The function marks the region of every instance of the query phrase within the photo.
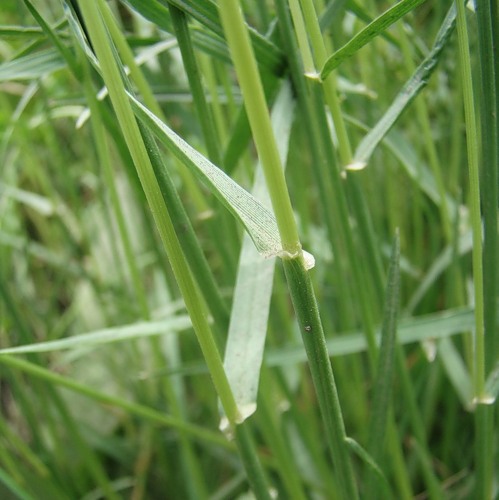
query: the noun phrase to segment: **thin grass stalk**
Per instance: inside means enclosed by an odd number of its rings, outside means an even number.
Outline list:
[[[496,302],[498,293],[498,273],[497,259],[499,248],[497,223],[499,191],[498,183],[499,173],[499,60],[497,49],[499,42],[499,8],[495,0],[475,0],[478,37],[478,53],[480,64],[480,94],[478,98],[480,109],[480,161],[483,166],[482,172],[483,178],[482,201],[484,229],[483,257],[484,275],[484,314],[486,353],[486,372],[492,370],[497,360],[497,354],[499,350],[499,334],[497,326]]]
[[[341,486],[344,498],[355,499],[358,495],[349,454],[345,443],[346,433],[321,321],[310,276],[306,269],[282,166],[279,157],[260,77],[240,6],[236,0],[220,0],[220,13],[226,36],[238,77],[258,153],[265,175],[268,189],[278,225],[284,252],[283,263],[289,289],[306,349],[333,459],[338,470],[338,480]]]
[[[484,291],[491,294],[494,299],[496,290],[495,275],[496,260],[492,264],[482,252],[482,228],[480,204],[479,163],[479,144],[475,111],[469,45],[464,2],[457,0],[457,23],[461,77],[463,85],[463,93],[470,189],[470,207],[473,242],[472,255],[475,311],[474,354],[473,379],[475,401],[477,405],[475,419],[476,441],[476,480],[475,487],[478,498],[492,499],[494,450],[490,436],[493,429],[493,406],[489,406],[492,402],[485,392],[486,361],[485,356],[485,346]],[[485,59],[489,64],[492,50],[491,29],[491,18],[486,19],[482,18],[482,34],[480,46],[481,63]],[[489,78],[488,82],[483,89],[492,100],[486,106],[494,108],[495,97],[490,88],[494,83],[494,75],[486,69],[481,78]],[[485,165],[486,180],[497,182],[497,165]],[[497,240],[497,204],[491,209],[495,215],[493,228],[486,226],[486,232],[494,231],[495,236],[488,240],[489,245]],[[484,289],[484,277],[483,273],[485,264],[490,264],[485,269],[493,275],[494,283],[487,282],[487,288]],[[496,130],[494,121],[486,118],[487,110],[482,106],[481,111],[486,114],[483,119],[482,125]],[[494,150],[489,156],[486,149],[490,146],[486,145],[484,150],[482,146],[482,162],[493,158]],[[497,203],[497,186],[495,183],[493,191],[489,188],[487,200],[494,196]],[[487,130],[482,128],[482,135],[488,136]],[[477,8],[486,9],[485,2]],[[484,38],[488,38],[489,44],[485,43]],[[497,138],[489,138],[495,143]],[[495,326],[495,319],[491,324]]]
[[[342,115],[338,96],[336,75],[331,73],[322,83],[326,102],[330,110],[338,140],[339,155],[342,163],[341,169],[345,168],[350,162],[352,158],[352,151],[348,135]],[[309,34],[311,44],[314,56],[314,60],[316,68],[322,68],[327,59],[327,51],[320,27],[314,4],[311,0],[290,0],[288,1],[296,3],[299,1],[306,29]],[[292,9],[292,14],[300,15],[300,8],[296,7]],[[303,41],[302,45],[306,44]]]
[[[238,2],[231,0],[221,0],[220,5],[220,13],[238,77],[239,83],[246,105],[246,111],[253,134],[256,146],[263,168],[282,243],[283,250],[291,256],[298,255],[301,250],[296,224],[282,166],[279,157],[278,149],[274,138],[265,96],[256,61],[253,52],[247,28]]]
[[[192,95],[196,112],[199,118],[205,144],[210,160],[216,165],[221,166],[221,157],[219,139],[216,130],[213,126],[213,119],[206,101],[205,94],[198,65],[191,40],[186,14],[174,5],[169,2],[168,7],[178,42]]]
[[[303,69],[298,60],[293,55],[297,53],[296,43],[286,0],[276,0],[276,8],[280,26],[280,30],[286,52],[291,55],[288,60],[292,80],[296,90],[296,94],[306,134],[309,141],[312,158],[312,166],[319,194],[329,241],[335,255],[340,255],[344,253],[344,245],[348,254],[352,249],[349,245],[350,241],[346,233],[345,219],[349,217],[339,175],[334,175],[337,173],[336,160],[328,135],[323,133],[327,128],[327,123],[318,88],[307,83],[303,75]],[[345,291],[351,299],[341,301],[340,306],[345,314],[337,314],[342,318],[350,318],[353,314],[346,312],[346,305],[354,302],[355,293],[351,290],[345,268],[338,258],[333,260],[332,267],[334,271],[334,278],[339,288]],[[348,323],[338,325],[343,329],[354,326]]]
[[[199,305],[201,301],[189,271],[171,222],[163,200],[159,193],[159,188],[154,177],[153,170],[143,142],[137,123],[128,103],[128,98],[124,90],[119,71],[110,48],[100,16],[95,7],[85,4],[80,6],[87,21],[92,21],[89,31],[93,36],[97,54],[101,62],[101,67],[105,79],[108,83],[108,89],[113,102],[140,176],[149,202],[152,208],[162,238],[167,249],[171,255],[171,263],[185,297],[187,307],[192,313],[193,322],[204,332],[201,338],[201,344],[211,354],[215,353],[212,359],[216,367],[218,354],[213,342],[206,319],[200,312]],[[234,404],[230,403],[230,390],[226,397],[220,396],[227,404],[231,421],[236,419],[237,411]],[[219,367],[213,369],[215,373],[222,374],[216,383],[223,387],[224,381],[223,368],[220,363]]]
[[[485,355],[484,332],[484,297],[482,251],[482,229],[480,203],[479,163],[477,126],[475,112],[468,38],[464,3],[457,0],[457,24],[459,48],[459,58],[463,88],[464,109],[466,129],[468,167],[470,189],[470,213],[473,236],[473,248],[472,252],[475,314],[475,354],[473,374],[475,398],[477,402],[483,402],[485,386]]]
[[[393,377],[395,361],[396,338],[400,288],[400,273],[399,269],[400,251],[399,235],[397,231],[393,245],[385,297],[385,308],[382,328],[381,341],[377,363],[376,378],[374,384],[367,450],[375,463],[379,464],[383,457],[385,448],[385,437],[388,423],[394,419],[389,417],[392,398]],[[376,477],[371,467],[365,471],[365,493],[376,499],[379,492],[375,481]]]
[[[229,450],[234,450],[234,446],[218,433],[187,422],[183,419],[179,419],[153,409],[146,406],[103,393],[89,386],[51,371],[36,364],[19,358],[13,355],[0,354],[0,364],[4,365],[53,385],[65,388],[75,393],[79,394],[97,402],[124,410],[129,413],[145,419],[154,424],[182,431],[202,442],[210,443]]]
[[[376,354],[374,338],[374,321],[371,303],[376,302],[376,297],[382,296],[383,284],[383,272],[378,247],[375,242],[374,232],[368,210],[355,178],[348,178],[346,185],[352,199],[360,231],[366,249],[365,256],[370,263],[370,267],[378,293],[373,297],[368,297],[368,291],[363,284],[364,280],[361,272],[361,265],[355,262],[357,253],[353,241],[348,253],[350,258],[360,304],[367,339],[370,346],[370,353],[374,361]],[[338,141],[339,154],[341,165],[341,171],[352,162],[352,149],[341,110],[337,88],[336,74],[332,73],[322,83],[322,88],[327,105],[330,111]],[[299,27],[304,24],[310,36],[310,42],[313,50],[315,66],[322,67],[327,57],[326,47],[321,32],[314,5],[310,0],[300,0],[301,10],[298,5],[293,5],[292,12],[294,25]],[[333,177],[333,183],[338,191],[344,191],[345,183],[341,181],[337,171],[328,173]],[[347,218],[341,217],[344,227],[345,237],[350,238],[351,228],[346,224]],[[321,130],[325,143],[332,141],[329,135],[329,126]],[[308,40],[300,40],[300,47],[306,47]],[[334,197],[340,200],[344,199],[345,195],[342,193]],[[297,4],[299,0],[290,0],[290,5]],[[297,35],[303,38],[305,34],[300,30]],[[304,51],[303,57],[309,58],[308,51]],[[340,183],[344,186],[339,189]]]

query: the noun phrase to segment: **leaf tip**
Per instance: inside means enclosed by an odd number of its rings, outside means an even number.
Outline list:
[[[363,161],[354,160],[344,168],[346,168],[346,170],[353,171],[357,171],[362,170],[367,166],[367,162]]]

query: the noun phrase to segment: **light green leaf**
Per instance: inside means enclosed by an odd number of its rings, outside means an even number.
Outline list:
[[[5,62],[0,65],[0,82],[20,80],[31,80],[39,78],[47,74],[65,67],[65,63],[59,53],[56,49],[48,49],[23,56],[13,60]]]
[[[404,320],[398,326],[397,336],[399,344],[406,344],[420,342],[426,339],[438,339],[468,331],[474,327],[474,316],[471,308],[458,308]],[[367,347],[365,335],[359,331],[350,333],[344,333],[327,340],[327,345],[330,356],[339,356],[358,353],[366,351]],[[306,354],[302,346],[292,347],[282,347],[278,350],[271,350],[265,358],[270,366],[277,366],[306,361]],[[379,332],[375,339],[380,340]]]
[[[244,234],[233,301],[229,330],[224,359],[224,366],[240,413],[244,419],[250,416],[256,409],[257,390],[264,349],[272,290],[275,263],[274,259],[263,260],[254,247],[249,236]],[[272,112],[273,129],[279,144],[281,161],[284,166],[287,155],[294,107],[290,86],[286,83],[278,96]],[[258,166],[252,192],[262,200],[265,205],[270,205],[270,199],[267,191],[262,168]]]
[[[470,374],[460,354],[450,339],[442,339],[438,344],[438,352],[439,358],[442,362],[444,369],[462,404],[468,410],[472,410],[473,389]]]
[[[93,348],[103,344],[107,344],[159,335],[169,332],[177,332],[188,328],[192,325],[188,316],[183,315],[181,316],[176,316],[160,321],[142,322],[130,325],[109,328],[82,334],[75,335],[67,338],[2,349],[0,350],[0,354],[21,354],[39,352],[49,352],[72,349]]]
[[[279,255],[282,251],[279,233],[274,215],[250,194],[201,154],[187,143],[136,99],[129,94],[133,109],[138,117],[156,136],[167,148],[170,152],[189,168],[201,181],[205,183],[233,215],[243,224],[258,250],[263,256],[268,257]]]
[[[325,80],[329,74],[341,64],[346,59],[350,57],[374,38],[381,34],[390,26],[426,0],[402,0],[394,5],[373,21],[362,30],[349,40],[349,42],[335,52],[326,60],[320,73],[321,80]]]

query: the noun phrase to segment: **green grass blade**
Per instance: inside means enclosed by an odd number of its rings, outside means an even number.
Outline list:
[[[399,261],[400,257],[400,249],[399,236],[397,232],[393,245],[387,281],[384,315],[381,336],[381,342],[378,353],[378,362],[372,397],[372,406],[367,450],[377,464],[382,461],[386,452],[384,444],[389,419],[395,362],[395,354],[399,297],[400,279]],[[372,468],[368,468],[365,475],[366,491],[375,498],[376,490]]]
[[[211,0],[160,0],[161,4],[170,3],[194,18],[202,25],[211,30],[216,34],[223,37],[224,33],[220,19],[217,4]],[[275,45],[251,27],[247,26],[249,31],[252,43],[255,51],[255,55],[259,63],[272,72],[279,75],[282,71],[284,62],[282,53]]]
[[[367,468],[376,478],[378,482],[383,488],[383,499],[389,499],[393,498],[393,494],[391,493],[389,485],[385,475],[382,470],[370,454],[356,441],[352,438],[348,437],[345,439],[350,449],[354,453],[360,458]],[[370,495],[372,491],[366,488]]]
[[[325,80],[329,74],[341,64],[345,59],[349,58],[373,39],[381,34],[394,23],[427,0],[403,0],[395,4],[349,40],[349,42],[339,49],[327,59],[320,72],[320,76],[321,80]]]
[[[446,373],[464,408],[470,411],[473,407],[473,384],[468,370],[460,354],[450,339],[446,338],[441,340],[438,344],[438,355],[444,367]]]
[[[7,472],[0,468],[0,480],[12,493],[16,495],[15,498],[21,500],[34,500],[35,498],[30,494],[18,485],[14,479],[9,476]]]
[[[0,64],[0,82],[14,81],[19,80],[33,80],[54,72],[66,66],[65,62],[56,49],[47,49],[28,54],[10,61]]]
[[[143,405],[127,401],[117,397],[100,392],[91,387],[37,365],[14,356],[4,354],[0,356],[0,364],[25,373],[36,378],[52,383],[53,385],[63,387],[96,401],[123,409],[133,414],[141,417],[151,422],[169,427],[175,428],[200,440],[210,442],[219,446],[232,449],[233,447],[224,437],[217,433],[187,422],[182,419],[176,418]]]
[[[467,331],[473,328],[473,310],[469,308],[460,308],[400,321],[398,327],[397,340],[402,345],[420,342],[429,339],[437,339],[444,338]],[[327,346],[330,356],[341,356],[363,352],[369,348],[364,334],[360,332],[344,332],[336,337],[327,340]],[[266,356],[266,362],[271,366],[278,366],[306,361],[306,354],[301,346],[289,346],[278,349],[270,349]],[[379,345],[381,337],[379,332],[376,336],[376,341]]]
[[[174,317],[159,321],[142,322],[135,324],[109,328],[76,335],[64,339],[47,341],[21,346],[0,349],[0,354],[21,354],[39,352],[51,352],[63,350],[96,348],[101,345],[165,334],[166,332],[171,333],[182,331],[190,327],[191,323],[188,316],[174,316]]]
[[[418,67],[414,73],[404,86],[383,116],[372,129],[363,139],[356,149],[352,164],[366,164],[375,149],[412,101],[427,84],[429,78],[435,69],[455,27],[456,12],[454,4],[447,14],[438,33],[434,44],[429,54]]]
[[[249,236],[244,235],[236,283],[234,291],[231,318],[224,359],[224,366],[241,414],[245,419],[256,410],[257,391],[267,329],[275,263],[275,259],[263,260],[254,247]],[[281,159],[284,165],[287,154],[294,107],[290,87],[286,84],[277,98],[272,114],[273,128],[279,141]],[[252,193],[269,206],[270,200],[265,185],[263,174],[261,167],[257,169]]]
[[[195,174],[201,181],[205,183],[232,214],[241,222],[248,232],[259,252],[266,257],[278,255],[283,252],[275,218],[272,213],[251,195],[201,154],[187,143],[139,102],[129,95],[135,113],[156,136],[163,145]]]

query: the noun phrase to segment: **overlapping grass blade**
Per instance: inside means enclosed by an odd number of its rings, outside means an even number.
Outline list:
[[[0,364],[22,372],[39,379],[70,390],[98,402],[124,409],[129,412],[146,419],[154,423],[180,430],[198,439],[216,444],[224,448],[232,448],[232,445],[224,437],[219,434],[189,423],[184,420],[176,418],[143,405],[127,401],[118,397],[102,393],[91,387],[42,367],[36,364],[11,355],[4,354],[0,356]]]
[[[348,437],[347,436],[346,441],[349,447],[362,461],[365,464],[369,471],[373,473],[381,486],[383,487],[383,498],[387,500],[393,498],[388,482],[385,475],[382,470],[370,454],[356,441],[352,438]]]
[[[223,30],[220,23],[217,6],[214,2],[206,0],[201,1],[191,0],[127,0],[126,2],[135,10],[162,29],[170,33],[175,32],[168,11],[167,4],[170,3],[198,22],[202,28],[202,32],[193,29],[193,40],[196,46],[228,62],[228,51],[223,36]],[[255,30],[251,28],[251,35],[258,61],[268,70],[279,75],[282,71],[284,62],[283,55],[275,45]],[[210,41],[207,47],[206,41]]]
[[[0,64],[0,82],[14,81],[19,80],[33,80],[54,72],[64,67],[65,62],[56,49],[46,49],[27,54],[21,57]]]
[[[427,339],[437,339],[449,337],[473,329],[473,309],[465,307],[445,311],[404,320],[398,325],[397,340],[401,345],[409,344],[423,341]],[[366,352],[368,347],[365,337],[361,332],[346,332],[338,336],[327,340],[327,348],[331,356],[341,356]],[[266,354],[266,362],[271,366],[277,366],[306,361],[306,354],[301,346],[283,347],[278,350],[272,349]],[[377,332],[376,337],[377,344],[380,343],[381,335]]]
[[[134,111],[140,119],[156,136],[162,144],[183,163],[202,181],[206,184],[226,207],[245,227],[252,239],[259,252],[266,257],[278,255],[282,251],[280,239],[275,218],[272,213],[250,194],[201,154],[186,142],[131,95],[129,95]]]
[[[434,44],[430,52],[404,86],[383,116],[366,136],[356,148],[352,164],[366,164],[375,149],[385,136],[403,112],[409,105],[412,101],[427,84],[429,78],[435,69],[455,27],[456,13],[455,5],[452,5],[445,18],[438,33]]]
[[[412,10],[427,0],[402,0],[394,5],[378,17],[362,30],[349,40],[349,42],[339,49],[327,59],[320,71],[320,76],[321,80],[325,80],[329,74],[341,64],[346,59],[350,57],[367,44],[374,38],[382,34],[390,26]]]
[[[446,373],[464,408],[471,410],[473,406],[473,387],[471,378],[468,370],[462,358],[457,349],[448,337],[439,341],[437,349],[439,358],[442,362]]]
[[[152,336],[182,331],[190,327],[191,323],[188,316],[183,315],[181,316],[174,316],[165,320],[145,322],[109,328],[71,336],[63,339],[40,342],[27,345],[6,348],[0,349],[0,354],[22,354],[38,352],[50,352],[73,349],[83,349],[96,348],[101,345],[132,340],[136,340]]]
[[[256,410],[257,391],[266,335],[275,264],[275,259],[262,260],[251,241],[250,236],[244,235],[236,283],[234,291],[231,318],[224,359],[224,365],[241,415],[246,418]],[[281,159],[284,165],[287,154],[294,106],[289,85],[287,83],[282,89],[277,99],[272,113],[273,127],[280,146]],[[262,168],[258,167],[252,192],[266,205],[270,205],[270,200],[266,188]]]

